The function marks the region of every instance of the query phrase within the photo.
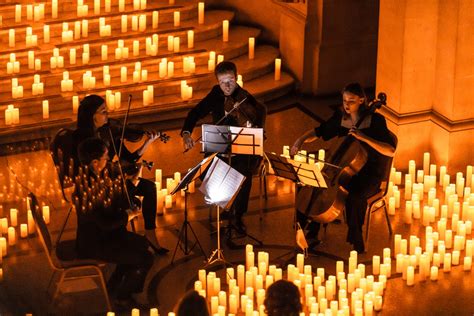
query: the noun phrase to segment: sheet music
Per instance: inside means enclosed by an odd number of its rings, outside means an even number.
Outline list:
[[[222,208],[227,208],[231,205],[245,178],[245,177],[222,160],[216,157],[215,157],[212,162],[210,167],[203,182],[199,189],[205,196],[205,200],[210,203],[215,204]]]
[[[209,166],[212,161],[212,160],[217,154],[218,153],[214,153],[207,157],[206,157],[194,167],[188,170],[187,174],[183,177],[179,183],[175,188],[170,194],[172,195],[178,192],[182,189],[183,189],[193,181],[200,177]]]

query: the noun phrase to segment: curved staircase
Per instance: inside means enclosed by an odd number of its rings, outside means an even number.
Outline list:
[[[22,5],[22,20],[15,23],[15,4],[6,3],[0,6],[0,12],[3,21],[0,30],[0,42],[4,48],[0,56],[0,144],[49,137],[60,127],[73,126],[76,115],[73,111],[73,95],[81,99],[88,94],[98,94],[105,97],[106,90],[121,93],[121,105],[116,109],[109,109],[111,117],[122,117],[126,111],[128,95],[132,95],[131,119],[136,122],[149,123],[184,118],[190,108],[206,95],[215,82],[214,73],[207,68],[211,50],[217,55],[224,55],[224,59],[235,62],[246,89],[263,102],[278,98],[292,90],[296,82],[289,74],[282,71],[280,80],[274,80],[275,59],[279,56],[278,48],[266,45],[258,45],[259,29],[233,24],[234,12],[205,8],[205,24],[198,24],[198,0],[177,0],[172,5],[169,0],[149,1],[145,9],[133,11],[133,0],[126,0],[125,12],[119,12],[118,2],[114,1],[109,13],[104,12],[104,1],[102,0],[100,14],[94,14],[94,0],[84,0],[83,4],[89,4],[88,16],[77,18],[77,1],[60,1],[58,18],[51,19],[51,0],[46,2],[44,18],[36,22],[26,19],[28,1],[15,2]],[[64,23],[69,23],[69,30],[75,30],[75,21],[88,20],[88,36],[64,43],[61,35]],[[5,110],[10,104],[19,109],[20,124],[6,126],[5,121]],[[174,63],[174,76],[160,78],[159,65],[163,57]],[[146,29],[140,32],[131,30],[131,15],[146,15]],[[134,82],[131,77],[137,61],[148,72],[146,81]],[[62,92],[60,88],[64,70],[69,72],[69,78],[73,80],[73,92]],[[49,62],[55,48],[64,59],[64,67],[51,69]],[[45,89],[42,95],[32,95],[32,84],[35,73],[39,75]],[[158,34],[158,50],[155,55],[146,54],[145,42]],[[13,78],[17,78],[19,85],[23,86],[23,98],[12,99],[11,87]],[[8,74],[6,64],[11,60],[12,52],[20,63],[20,73]],[[95,88],[83,89],[83,74],[89,70],[96,79]],[[129,50],[128,58],[116,59],[115,52],[119,39]],[[41,70],[28,69],[28,51],[34,51],[34,59],[41,59]],[[183,72],[183,57],[194,56],[195,73]],[[168,35],[180,37],[180,52],[168,50]],[[28,25],[38,38],[36,46],[27,47],[25,41]],[[143,92],[151,84],[154,91],[154,98],[150,105],[143,105]],[[193,88],[192,98],[187,100],[181,98],[181,80]],[[105,24],[111,26],[111,35],[101,37],[99,33],[99,18],[105,18]],[[255,59],[248,59],[248,37],[256,37]],[[224,43],[222,37],[222,20],[230,20],[229,41]],[[43,25],[50,25],[50,43],[43,43]],[[109,67],[110,85],[105,87],[103,80],[104,65]],[[43,118],[42,100],[49,100],[49,118]],[[84,64],[81,59],[85,44],[89,45],[89,62]],[[194,31],[194,46],[188,49],[187,33],[190,29]],[[154,11],[159,11],[159,23],[157,28],[152,28],[152,16]],[[15,47],[9,47],[9,29],[15,29]],[[121,32],[122,15],[127,15],[128,32]],[[180,12],[180,26],[174,26],[173,18],[175,10]],[[76,64],[70,64],[70,49],[76,49]],[[121,67],[127,67],[127,82],[121,82]],[[139,55],[133,56],[133,41],[139,41]],[[107,61],[102,58],[102,45],[108,46]]]

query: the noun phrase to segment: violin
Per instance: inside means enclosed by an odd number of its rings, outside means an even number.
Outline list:
[[[303,213],[313,220],[322,223],[329,223],[336,219],[341,213],[345,206],[345,201],[349,192],[347,187],[352,177],[356,175],[364,166],[367,161],[368,155],[367,151],[357,139],[351,135],[347,135],[337,148],[330,152],[334,152],[323,166],[322,173],[327,181],[328,188],[323,190],[307,186],[301,187],[297,194],[296,205],[297,210]],[[378,94],[377,98],[370,103],[367,110],[363,112],[355,126],[357,129],[361,124],[365,118],[373,113],[382,106],[386,104],[386,94],[382,92]],[[339,168],[334,168],[335,164]]]

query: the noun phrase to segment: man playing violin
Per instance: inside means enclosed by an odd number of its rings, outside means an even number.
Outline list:
[[[266,116],[266,107],[255,99],[249,92],[240,87],[237,83],[237,69],[235,64],[229,61],[225,61],[218,64],[215,69],[215,74],[218,84],[214,86],[207,96],[198,103],[188,114],[183,126],[181,133],[185,150],[188,150],[194,147],[195,142],[191,136],[194,128],[199,120],[211,113],[214,124],[238,126],[243,127],[250,127],[263,128]],[[243,214],[247,212],[248,204],[252,182],[252,176],[261,162],[261,157],[250,155],[236,155],[231,157],[231,166],[246,177],[242,186],[232,206],[234,213],[238,233],[244,234],[246,229],[242,219]],[[230,112],[232,112],[226,119],[220,122],[225,115]],[[238,109],[232,111],[235,106]]]
[[[77,146],[85,139],[89,137],[99,137],[104,141],[108,149],[108,154],[110,159],[118,159],[123,164],[135,164],[140,158],[146,150],[156,139],[160,137],[160,134],[155,132],[144,133],[145,141],[136,151],[131,152],[123,145],[122,134],[120,129],[110,127],[106,105],[103,98],[97,95],[89,95],[81,101],[78,111],[77,128],[73,134],[74,150],[77,150]],[[163,255],[167,253],[168,249],[160,246],[156,233],[156,216],[157,210],[156,206],[157,198],[155,182],[139,177],[137,173],[128,177],[126,181],[127,189],[131,199],[135,196],[143,196],[142,209],[145,227],[145,235],[156,254]],[[77,153],[72,155],[77,158]],[[120,149],[120,158],[118,156]]]
[[[384,117],[378,113],[365,114],[367,110],[367,99],[364,91],[359,83],[350,83],[342,91],[343,104],[342,111],[336,111],[331,118],[314,129],[309,130],[297,139],[290,150],[290,154],[295,155],[304,143],[313,141],[320,137],[326,141],[335,137],[351,135],[359,141],[368,154],[367,161],[358,174],[352,177],[347,187],[348,193],[345,203],[345,209],[348,228],[347,241],[359,252],[365,252],[362,232],[367,206],[367,199],[378,191],[381,183],[384,179],[384,173],[386,157],[393,157],[396,145],[390,134]],[[319,231],[319,222],[310,222],[307,237],[316,239]],[[303,228],[308,219],[306,215],[308,210],[298,209],[297,216]],[[361,123],[357,129],[355,124],[364,116]]]

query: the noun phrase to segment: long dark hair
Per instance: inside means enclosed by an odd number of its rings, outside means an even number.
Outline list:
[[[94,115],[99,107],[104,103],[104,99],[97,95],[88,95],[81,101],[78,109],[77,124],[77,129],[83,130],[87,130],[93,133],[95,127],[94,124]]]
[[[356,95],[361,98],[364,98],[364,102],[360,105],[358,112],[359,112],[359,116],[361,114],[368,109],[368,102],[367,97],[363,88],[360,83],[349,83],[342,89],[341,94],[342,96],[345,92],[350,93]],[[345,111],[342,112],[346,115]]]
[[[177,316],[208,316],[210,315],[205,298],[199,295],[198,291],[192,290],[185,294],[175,308],[175,312]]]

